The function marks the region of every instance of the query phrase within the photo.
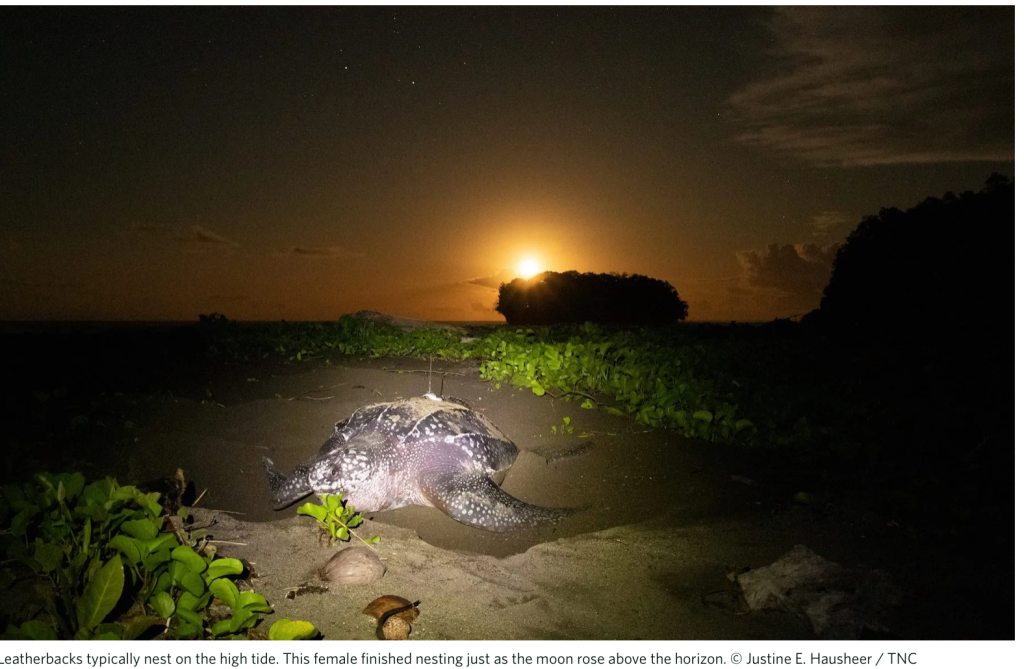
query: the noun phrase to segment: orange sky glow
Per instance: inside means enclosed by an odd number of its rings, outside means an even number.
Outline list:
[[[190,320],[214,311],[235,319],[331,320],[361,308],[433,320],[501,320],[494,308],[500,283],[528,273],[521,263],[536,257],[538,270],[637,273],[669,281],[689,305],[690,321],[760,321],[806,313],[817,306],[837,248],[862,218],[884,207],[911,207],[926,196],[980,188],[989,173],[1014,174],[1013,8],[765,8],[689,7],[628,8],[137,8],[4,7],[0,23],[5,121],[0,127],[0,320]]]

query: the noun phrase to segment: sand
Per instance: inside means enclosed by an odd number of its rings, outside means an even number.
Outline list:
[[[626,419],[505,386],[497,390],[481,379],[475,364],[435,364],[429,379],[423,360],[353,360],[242,367],[222,377],[204,399],[186,399],[165,391],[140,399],[128,448],[93,454],[95,467],[128,482],[164,477],[180,467],[203,494],[196,513],[223,555],[245,558],[255,566],[253,585],[275,607],[268,623],[281,617],[309,620],[329,639],[372,639],[376,623],[360,611],[375,597],[389,594],[420,602],[421,615],[413,625],[413,639],[813,639],[809,623],[792,613],[759,611],[744,615],[732,605],[729,572],[768,565],[799,543],[839,565],[888,571],[904,592],[903,602],[876,621],[897,638],[987,638],[1012,635],[1013,615],[994,626],[962,562],[951,560],[945,548],[849,500],[823,507],[794,502],[808,475],[777,456],[691,440],[666,431],[642,429]],[[554,528],[512,533],[494,533],[458,524],[434,508],[416,507],[371,514],[358,533],[382,538],[376,550],[388,569],[382,579],[370,585],[330,586],[329,591],[288,598],[289,590],[316,581],[315,571],[343,546],[322,547],[313,519],[271,509],[261,457],[269,454],[284,471],[315,454],[337,423],[365,404],[425,394],[429,390],[466,399],[511,438],[523,451],[503,483],[504,490],[533,504],[579,508],[578,514]],[[592,446],[579,456],[548,463],[550,456],[586,444]],[[569,417],[574,434],[562,434],[563,417]]]

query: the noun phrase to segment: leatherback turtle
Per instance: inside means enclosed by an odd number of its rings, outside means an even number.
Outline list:
[[[262,458],[271,486],[273,507],[281,509],[309,494],[342,494],[358,510],[370,512],[394,509],[410,505],[434,506],[459,522],[494,531],[511,531],[560,521],[570,514],[571,510],[533,506],[502,491],[499,486],[506,470],[514,463],[519,451],[515,444],[482,415],[458,400],[428,396],[366,406],[355,411],[351,417],[336,424],[334,431],[313,460],[297,467],[289,478],[280,474],[269,458]]]

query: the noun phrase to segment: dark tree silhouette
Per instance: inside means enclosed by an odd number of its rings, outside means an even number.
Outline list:
[[[831,277],[819,309],[805,317],[805,322],[856,336],[881,336],[886,339],[915,339],[924,344],[958,339],[969,333],[998,332],[1013,334],[1014,230],[1014,185],[1005,177],[993,173],[980,193],[968,191],[956,196],[951,192],[940,198],[930,197],[905,212],[891,207],[864,218],[837,253]]]
[[[496,310],[503,315],[510,324],[531,324],[542,325],[591,322],[609,324],[661,325],[675,323],[686,318],[688,306],[668,282],[640,275],[582,273],[570,271],[565,273],[545,272],[529,279],[517,279],[501,285]]]

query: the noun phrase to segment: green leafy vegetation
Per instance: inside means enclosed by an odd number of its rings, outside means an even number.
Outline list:
[[[552,434],[572,435],[574,433],[575,429],[571,422],[571,417],[565,416],[567,417],[563,417],[561,425],[552,425],[551,428]]]
[[[269,633],[269,640],[275,641],[278,640],[306,640],[316,638],[319,634],[317,628],[307,621],[295,621],[285,618],[275,622],[271,627]]]
[[[157,493],[144,493],[134,486],[122,486],[110,477],[87,484],[81,473],[41,474],[27,484],[4,486],[0,492],[0,544],[4,557],[0,578],[7,589],[18,583],[27,594],[20,611],[5,621],[4,639],[95,639],[110,640],[143,638],[214,639],[245,638],[271,608],[263,596],[251,590],[240,590],[235,580],[245,571],[241,560],[217,557],[214,546],[199,533],[188,532],[185,523],[191,512],[186,506],[173,515],[165,514]],[[278,638],[310,638],[307,626],[281,628]]]
[[[756,433],[753,421],[741,415],[733,393],[713,376],[700,376],[700,370],[707,367],[707,355],[676,337],[671,330],[614,330],[585,325],[580,327],[552,331],[526,329],[485,337],[481,375],[496,384],[508,382],[515,386],[528,388],[537,395],[549,394],[579,399],[583,408],[603,406],[612,413],[627,415],[643,425],[677,430],[687,436],[729,443],[747,440]]]
[[[296,510],[297,514],[313,517],[328,539],[328,544],[337,541],[348,541],[353,535],[368,545],[379,544],[380,536],[375,536],[365,541],[353,530],[364,522],[361,514],[356,512],[352,506],[345,506],[342,495],[321,495],[322,504],[305,503]]]
[[[536,394],[578,402],[582,408],[626,416],[642,426],[666,429],[711,442],[799,452],[833,452],[864,460],[884,456],[886,441],[910,438],[921,426],[907,418],[928,413],[905,411],[906,391],[897,383],[913,374],[900,359],[882,355],[876,349],[857,347],[786,321],[762,325],[685,325],[655,328],[622,328],[590,324],[547,328],[480,327],[465,334],[432,328],[406,332],[389,324],[346,316],[333,323],[241,323],[223,319],[207,320],[201,329],[207,350],[216,356],[253,360],[275,355],[297,364],[318,364],[326,356],[407,357],[478,361],[481,376],[497,387],[507,384]]]
[[[744,381],[729,374],[734,365],[722,364],[723,351],[687,331],[675,328],[620,329],[589,324],[552,328],[492,328],[471,339],[445,330],[423,329],[405,332],[395,326],[344,316],[335,323],[291,323],[245,324],[207,317],[205,333],[209,350],[215,354],[243,358],[263,357],[274,352],[296,361],[307,362],[328,354],[361,355],[375,358],[405,356],[451,360],[479,359],[481,376],[499,387],[505,383],[529,390],[539,396],[547,395],[579,401],[584,409],[602,408],[616,415],[627,415],[642,425],[676,430],[687,436],[723,443],[755,443],[762,430],[761,422],[740,404]],[[798,428],[799,417],[775,416],[762,442],[782,443],[793,438],[789,428]]]

